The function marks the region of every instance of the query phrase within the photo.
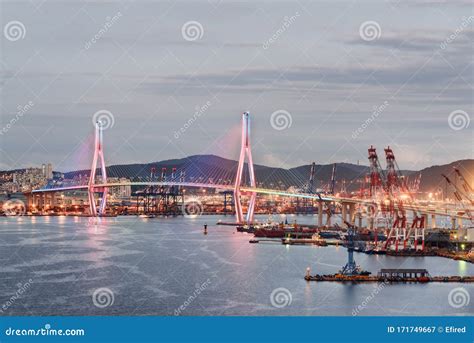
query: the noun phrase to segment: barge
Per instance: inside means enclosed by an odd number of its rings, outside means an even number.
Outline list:
[[[325,275],[310,275],[308,269],[305,278],[306,281],[333,282],[346,282],[359,283],[372,282],[395,283],[420,283],[439,282],[474,283],[474,276],[431,276],[426,269],[381,269],[377,275],[363,274],[346,275],[341,273]]]

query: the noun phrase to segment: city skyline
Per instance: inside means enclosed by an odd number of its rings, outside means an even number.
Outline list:
[[[94,115],[109,120],[109,127],[105,133],[107,164],[144,163],[199,154],[211,153],[234,160],[238,158],[238,132],[241,112],[249,110],[252,117],[254,163],[286,168],[312,163],[325,164],[336,162],[367,163],[366,148],[372,144],[380,150],[388,145],[393,146],[402,169],[416,169],[473,157],[472,143],[472,69],[470,41],[473,35],[472,9],[468,1],[419,1],[343,3],[238,2],[232,3],[210,2],[185,3],[141,2],[104,3],[92,1],[85,3],[2,2],[3,22],[19,21],[23,26],[21,39],[10,39],[4,26],[1,58],[2,118],[0,170],[37,166],[49,160],[60,171],[77,170],[67,156],[73,155],[92,131]],[[464,120],[459,128],[451,118]]]

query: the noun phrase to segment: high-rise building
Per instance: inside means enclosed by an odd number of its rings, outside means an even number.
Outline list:
[[[46,171],[46,175],[45,175],[47,179],[52,179],[53,177],[53,170],[52,165],[53,164],[49,163],[47,165]]]

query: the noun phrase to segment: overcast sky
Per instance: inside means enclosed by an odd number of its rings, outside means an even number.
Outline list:
[[[474,157],[473,88],[473,65],[474,11],[470,1],[381,1],[186,1],[16,1],[0,1],[2,30],[0,63],[1,111],[1,169],[35,166],[52,161],[55,170],[69,170],[88,166],[87,143],[93,129],[93,114],[102,110],[111,112],[113,123],[104,133],[107,163],[148,162],[196,154],[211,153],[236,160],[238,156],[241,113],[247,110],[251,113],[254,162],[283,168],[314,162],[321,164],[336,162],[367,163],[367,147],[373,144],[382,156],[384,146],[392,145],[401,168],[414,169]],[[18,108],[29,104],[29,108],[19,116]]]

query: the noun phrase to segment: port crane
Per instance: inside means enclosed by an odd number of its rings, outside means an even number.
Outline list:
[[[474,191],[458,168],[454,168],[454,171],[455,173],[461,181],[462,182],[462,186],[464,190],[464,195],[467,200],[472,204],[470,205],[474,205],[474,201],[472,198],[473,193],[474,195]]]
[[[387,188],[385,184],[385,176],[377,155],[376,148],[371,145],[368,150],[368,155],[370,172],[368,176],[369,196],[372,200],[372,204],[367,211],[371,221],[370,227],[374,230],[374,244],[377,245],[378,237],[378,222],[381,221],[384,223],[384,229],[388,229],[391,224],[387,215],[387,207],[385,203],[386,190]],[[382,218],[379,215],[378,209],[379,207],[378,203],[380,203],[380,207]]]
[[[468,207],[464,204],[464,200],[465,200],[472,205],[474,205],[474,200],[470,199],[469,195],[461,189],[454,183],[451,180],[446,174],[442,174],[448,184],[452,187],[454,196],[460,203],[465,213],[469,217],[470,222],[474,224],[474,218],[472,213]],[[459,170],[455,168],[455,173],[460,177],[463,182],[463,186],[464,190],[472,190],[470,186],[462,175]]]
[[[385,150],[387,167],[386,192],[390,199],[390,211],[396,218],[389,233],[385,245],[385,249],[393,240],[395,244],[395,251],[398,251],[400,239],[403,243],[403,249],[406,249],[409,242],[412,238],[416,251],[418,241],[421,237],[422,243],[422,251],[424,248],[424,238],[425,218],[421,215],[417,209],[413,195],[410,190],[406,180],[403,176],[397,163],[395,157],[393,150],[388,146]],[[407,216],[402,196],[407,197],[407,200],[413,209],[413,220],[410,227],[407,223]],[[394,210],[394,201],[397,201],[397,211]]]
[[[400,199],[396,200],[396,195],[400,193],[402,188],[400,184],[400,180],[396,164],[395,156],[392,149],[388,146],[384,150],[386,158],[386,167],[387,171],[386,176],[386,181],[384,185],[384,189],[389,199],[389,211],[392,216],[396,217],[391,227],[385,243],[385,250],[390,244],[395,243],[395,250],[398,251],[400,238],[405,242],[406,240],[406,223],[407,221],[406,212],[403,206],[403,201]],[[397,211],[395,211],[394,201],[397,201],[399,206]]]
[[[348,226],[347,233],[347,244],[348,260],[341,270],[341,274],[344,275],[357,275],[358,273],[358,269],[354,259],[353,253],[354,251],[354,239],[356,228],[355,226],[350,223],[346,221],[343,222]]]
[[[316,163],[314,162],[312,162],[310,172],[310,176],[307,189],[306,192],[309,194],[313,194],[314,192],[314,179],[315,175]]]
[[[377,149],[372,146],[372,144],[368,150],[368,156],[370,168],[369,195],[374,198],[379,192],[385,188],[383,184],[385,177],[383,170],[381,167],[376,150]]]
[[[336,171],[337,165],[335,162],[333,165],[331,176],[330,186],[329,190],[329,194],[333,194],[335,193],[336,175]]]
[[[347,262],[340,271],[340,274],[348,276],[359,275],[366,275],[371,274],[362,270],[357,266],[353,256],[354,248],[354,238],[357,229],[356,226],[344,220],[344,223],[347,227],[347,246],[348,258]]]

